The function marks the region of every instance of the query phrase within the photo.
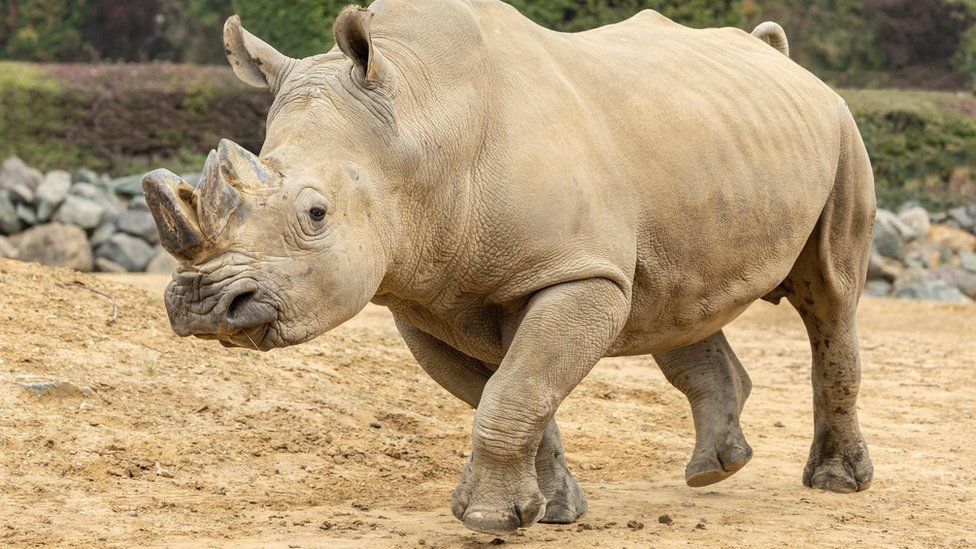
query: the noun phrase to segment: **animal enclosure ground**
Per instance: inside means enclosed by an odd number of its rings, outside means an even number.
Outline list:
[[[264,354],[173,336],[159,297],[166,278],[107,279],[0,260],[0,546],[450,547],[487,545],[494,538],[465,530],[449,513],[450,493],[467,458],[472,413],[426,377],[409,355],[385,310],[372,306],[347,325],[304,346]],[[590,513],[576,526],[536,525],[504,540],[506,545],[522,547],[771,546],[976,546],[976,306],[868,299],[862,304],[860,330],[865,367],[859,412],[877,471],[873,488],[857,495],[831,495],[802,488],[800,478],[812,432],[809,350],[801,324],[789,306],[756,305],[726,331],[756,386],[742,416],[743,430],[756,452],[752,462],[730,480],[701,490],[685,487],[682,472],[694,442],[690,413],[683,396],[667,384],[650,357],[603,360],[558,412],[569,460],[590,500]],[[46,381],[71,383],[54,387],[29,384]]]

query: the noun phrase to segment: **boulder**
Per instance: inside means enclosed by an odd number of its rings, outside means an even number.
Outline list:
[[[950,267],[945,269],[945,277],[946,281],[960,290],[963,294],[972,299],[976,300],[976,273],[960,267]]]
[[[75,172],[71,182],[77,183],[79,182],[88,183],[95,183],[98,179],[98,174],[91,170],[86,168],[81,168]]]
[[[149,207],[144,195],[137,195],[132,198],[128,203],[127,208],[130,210],[144,210],[148,211]]]
[[[98,272],[113,273],[123,273],[127,272],[125,267],[105,257],[97,257],[94,263],[95,267]]]
[[[118,232],[118,228],[113,221],[105,221],[92,232],[90,239],[89,239],[92,247],[96,247],[107,241],[111,236]]]
[[[7,191],[0,189],[0,234],[11,235],[18,233],[22,230],[22,223],[17,213],[15,204],[10,200]]]
[[[899,276],[904,267],[897,261],[886,258],[880,255],[876,250],[872,249],[869,262],[867,278],[872,281],[877,280],[892,282]]]
[[[960,228],[971,232],[976,226],[976,219],[969,215],[968,209],[964,207],[958,207],[952,209],[947,212],[948,218],[956,222]]]
[[[30,205],[26,204],[17,204],[15,209],[19,218],[25,226],[33,226],[38,223],[36,213]]]
[[[127,210],[117,216],[115,222],[119,230],[128,234],[139,237],[151,244],[157,244],[160,242],[158,230],[152,215],[149,211],[143,210]]]
[[[23,184],[33,190],[40,184],[43,178],[43,174],[39,171],[26,165],[20,158],[14,156],[5,160],[0,168],[0,189],[8,189],[19,184]]]
[[[956,287],[945,280],[941,273],[935,272],[929,272],[919,269],[909,269],[895,282],[893,290],[895,296],[899,298],[961,303],[970,302],[969,298]]]
[[[84,231],[75,226],[56,223],[35,226],[11,239],[19,251],[18,258],[23,261],[41,263],[46,265],[66,267],[85,272],[91,271],[93,267],[93,260],[90,247]]]
[[[961,267],[971,272],[976,273],[976,254],[967,252],[963,252],[959,254],[960,264]]]
[[[42,223],[48,221],[53,213],[66,198],[71,186],[70,174],[63,171],[52,171],[47,174],[44,179],[35,192],[35,199],[37,207],[37,218]]]
[[[115,194],[129,197],[141,195],[143,194],[141,183],[143,177],[141,174],[136,176],[132,176],[120,178],[111,181],[110,185]]]
[[[976,252],[976,236],[962,229],[941,225],[933,225],[931,230],[925,241],[935,245],[941,249],[949,250],[952,254],[960,255],[963,253],[972,253]]]
[[[864,292],[867,295],[875,297],[886,297],[891,294],[892,284],[885,280],[872,280],[867,282]]]
[[[10,187],[8,191],[11,200],[16,203],[21,204],[26,204],[30,205],[34,204],[35,198],[35,191],[25,183],[19,183]]]
[[[106,208],[96,200],[89,198],[73,194],[69,194],[55,215],[54,220],[61,223],[73,225],[86,229],[93,229],[98,226],[106,215]]]
[[[146,272],[154,274],[172,274],[178,267],[180,262],[163,249],[158,249],[156,254],[146,267]]]
[[[884,210],[878,210],[873,235],[873,245],[882,256],[901,261],[904,257],[904,250],[906,242],[915,237],[915,232],[891,212]]]
[[[912,230],[914,234],[914,238],[924,238],[929,232],[931,225],[928,212],[923,208],[919,206],[913,206],[901,212],[898,217],[904,224]]]
[[[154,248],[143,240],[137,237],[123,233],[116,233],[96,249],[95,256],[106,258],[124,267],[127,272],[142,272],[155,254]]]
[[[0,236],[0,259],[11,259],[16,258],[18,254],[17,249],[13,245],[6,237]]]

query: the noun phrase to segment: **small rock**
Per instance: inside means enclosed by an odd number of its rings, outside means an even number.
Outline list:
[[[645,527],[644,523],[636,520],[630,520],[632,521],[628,521],[627,526],[629,529],[637,531],[637,530],[641,530]]]
[[[382,427],[381,423],[380,423],[376,421],[370,423],[370,427],[376,429],[381,429]]]
[[[60,266],[86,272],[92,271],[93,265],[93,257],[84,231],[77,227],[58,223],[51,223],[34,227],[18,235],[11,240],[19,251],[18,258],[23,261],[40,263],[51,266]]]
[[[914,238],[924,238],[928,233],[931,227],[929,213],[923,208],[919,206],[915,206],[904,210],[898,214],[898,218],[914,232]]]
[[[97,227],[93,232],[90,238],[91,247],[96,247],[107,241],[112,235],[118,232],[118,229],[113,221],[105,221]]]
[[[959,254],[960,264],[963,268],[971,272],[976,273],[976,254],[967,252],[963,252]]]
[[[501,545],[506,543],[504,539],[500,538],[495,538],[490,542],[490,545]]]
[[[873,245],[882,256],[897,260],[903,259],[905,242],[915,236],[914,231],[906,225],[893,213],[885,210],[878,210],[873,235]]]
[[[31,190],[36,189],[43,179],[43,174],[39,171],[26,165],[20,158],[13,156],[4,161],[0,168],[0,189],[8,189],[18,184],[26,184]]]
[[[103,257],[121,265],[129,272],[142,272],[155,254],[153,247],[139,238],[123,233],[116,233],[105,242],[96,248],[95,257]]]
[[[966,207],[958,207],[952,209],[947,212],[948,218],[954,220],[961,228],[969,230],[976,226],[976,219],[970,216]]]
[[[18,233],[22,230],[22,223],[17,213],[16,206],[10,199],[7,192],[0,190],[0,234],[11,235]]]
[[[682,502],[682,506],[687,508],[691,508],[695,507],[695,503],[693,501],[687,500]]]
[[[700,521],[696,524],[695,528],[701,530],[707,529],[706,528],[706,524],[704,521]]]
[[[22,388],[34,397],[56,399],[86,398],[94,393],[90,387],[84,386],[78,386],[69,382],[61,381],[44,381],[40,382],[16,383]]]
[[[54,218],[55,221],[66,224],[73,225],[86,229],[93,229],[99,225],[106,213],[105,207],[94,200],[90,198],[78,195],[70,194],[58,210]]]
[[[892,290],[892,283],[885,280],[869,280],[866,285],[864,292],[866,295],[874,297],[886,297],[890,295]]]
[[[114,193],[124,196],[137,196],[143,194],[141,183],[143,175],[135,175],[133,176],[123,177],[111,181],[110,186]]]
[[[52,171],[47,174],[44,179],[35,192],[35,198],[37,206],[37,215],[39,222],[44,222],[48,221],[53,213],[62,202],[67,198],[71,185],[70,174],[63,171]]]
[[[36,225],[38,220],[34,209],[28,204],[21,203],[16,205],[16,211],[18,217],[24,225],[29,226]]]
[[[87,183],[94,183],[98,181],[98,174],[91,170],[86,168],[81,168],[75,172],[73,177],[72,182],[76,183],[80,182]]]
[[[11,259],[16,258],[18,254],[17,249],[13,245],[6,237],[0,236],[0,259]]]
[[[153,274],[171,274],[176,271],[179,266],[179,261],[163,249],[158,249],[158,250],[152,260],[146,265],[146,272]]]
[[[26,183],[18,183],[11,187],[8,192],[11,200],[16,203],[21,204],[27,204],[31,205],[34,204],[35,198],[35,192]]]
[[[151,213],[145,210],[128,210],[118,215],[115,221],[120,231],[139,237],[151,244],[159,244],[159,234],[155,222]]]
[[[104,257],[97,257],[94,262],[95,270],[99,272],[112,273],[123,273],[127,272],[127,268],[111,260]]]
[[[785,426],[784,422],[778,421],[774,423],[774,427],[779,428],[784,428]]]
[[[658,521],[659,523],[664,524],[669,526],[673,524],[673,519],[668,515],[666,514],[659,516]]]

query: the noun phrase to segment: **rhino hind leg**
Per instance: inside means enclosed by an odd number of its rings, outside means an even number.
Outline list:
[[[436,382],[473,408],[477,407],[486,384],[494,368],[459,352],[422,331],[397,321],[397,326],[404,340],[420,365]],[[572,473],[567,462],[556,420],[552,419],[546,428],[536,454],[536,472],[539,489],[547,501],[544,516],[539,522],[557,524],[567,524],[575,522],[587,512],[588,506],[585,496]],[[470,470],[470,465],[463,471],[461,485],[465,484]]]
[[[788,298],[801,317],[807,330],[812,352],[812,376],[814,411],[814,438],[803,476],[803,485],[828,491],[845,493],[866,490],[872,482],[873,469],[865,441],[860,431],[856,407],[861,375],[859,348],[855,320],[856,309],[868,266],[875,209],[873,178],[867,156],[855,130],[851,130],[852,143],[851,152],[840,166],[836,182],[818,223],[789,275],[791,292]]]
[[[740,424],[740,414],[751,390],[751,380],[720,330],[706,339],[686,347],[654,356],[668,381],[685,394],[691,406],[696,433],[695,449],[686,468],[685,477],[688,485],[694,487],[707,486],[728,478],[747,464],[753,453],[742,432]]]

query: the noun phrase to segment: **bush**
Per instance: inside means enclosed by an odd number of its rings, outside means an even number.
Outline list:
[[[71,169],[83,166],[116,174],[136,173],[162,164],[175,170],[200,169],[206,151],[217,146],[219,138],[231,138],[250,150],[258,151],[263,141],[264,125],[271,98],[267,93],[256,92],[239,83],[228,69],[166,65],[111,65],[94,67],[81,65],[33,65],[0,61],[0,159],[15,154],[41,169]]]

